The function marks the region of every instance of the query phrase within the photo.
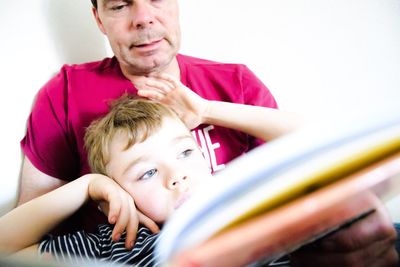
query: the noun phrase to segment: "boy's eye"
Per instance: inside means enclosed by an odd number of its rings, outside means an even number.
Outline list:
[[[148,179],[152,177],[157,173],[157,169],[151,169],[147,171],[140,177],[139,176],[139,180],[144,180]]]
[[[192,154],[193,150],[194,149],[186,149],[185,151],[181,152],[178,156],[178,158],[184,158],[188,157]]]

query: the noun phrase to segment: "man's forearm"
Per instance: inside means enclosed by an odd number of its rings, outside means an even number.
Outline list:
[[[29,159],[25,155],[23,162],[21,173],[20,182],[20,187],[18,199],[18,206],[28,201],[44,194],[62,186],[68,182],[48,175],[40,171],[33,165]]]

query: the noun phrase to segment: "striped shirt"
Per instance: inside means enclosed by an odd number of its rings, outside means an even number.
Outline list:
[[[47,235],[43,241],[39,244],[39,255],[41,256],[46,253],[50,253],[56,261],[66,263],[82,263],[89,259],[98,262],[109,262],[141,266],[157,266],[161,265],[154,255],[154,249],[158,239],[158,234],[152,234],[148,228],[140,227],[138,231],[134,248],[131,250],[126,249],[124,244],[126,236],[124,233],[118,242],[113,242],[111,237],[113,228],[113,225],[103,224],[98,226],[95,233],[88,233],[84,231],[80,231],[70,234],[58,236]]]
[[[135,244],[133,250],[127,250],[124,243],[126,237],[125,232],[118,242],[113,242],[111,237],[113,226],[108,224],[98,225],[96,233],[88,233],[84,231],[80,231],[70,234],[58,236],[47,235],[43,241],[39,244],[39,252],[40,256],[46,253],[50,253],[56,261],[69,264],[81,264],[89,259],[93,262],[108,262],[139,266],[161,266],[161,263],[159,262],[154,250],[158,240],[159,234],[152,234],[148,228],[140,227],[138,231]],[[283,257],[282,259],[274,262],[263,262],[262,260],[248,265],[250,267],[259,267],[263,266],[278,267],[291,267],[287,257]]]

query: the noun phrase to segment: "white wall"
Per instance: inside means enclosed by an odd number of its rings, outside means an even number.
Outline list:
[[[311,115],[317,111],[332,108],[336,109],[342,105],[353,105],[355,100],[360,100],[360,95],[365,103],[376,101],[386,101],[390,95],[399,98],[400,68],[400,2],[396,0],[220,0],[187,1],[181,1],[182,17],[188,23],[183,24],[184,44],[182,51],[206,57],[230,61],[246,62],[262,79],[277,97],[281,107],[298,111]]]
[[[98,30],[90,10],[90,1],[74,0],[30,0],[10,1],[0,0],[0,61],[0,117],[2,131],[0,141],[0,161],[2,173],[0,180],[0,215],[14,206],[16,196],[21,158],[19,142],[24,135],[26,122],[35,95],[38,90],[53,74],[57,72],[64,63],[77,63],[95,60],[105,56],[107,48],[105,40]]]
[[[182,53],[223,61],[245,63],[261,78],[277,98],[281,108],[296,111],[309,116],[351,107],[372,106],[381,103],[400,102],[400,0],[228,0],[180,0],[183,37]],[[63,63],[78,63],[102,58],[109,50],[103,37],[97,29],[91,16],[89,0],[30,0],[10,1],[0,0],[0,51],[2,61],[0,65],[0,116],[2,127],[0,160],[3,173],[0,184],[0,214],[14,205],[20,158],[19,140],[24,136],[25,124],[35,93]],[[393,214],[400,198],[391,207]],[[394,215],[400,220],[400,214]]]

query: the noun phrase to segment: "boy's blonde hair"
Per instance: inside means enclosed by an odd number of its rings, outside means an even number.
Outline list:
[[[159,103],[126,94],[112,102],[110,111],[103,117],[97,120],[93,121],[87,129],[84,138],[85,145],[88,155],[88,162],[92,172],[107,175],[106,170],[106,166],[110,159],[109,147],[113,139],[117,133],[124,132],[127,134],[127,140],[126,149],[137,143],[143,142],[148,137],[161,127],[163,118],[168,117],[179,119],[179,117],[169,108]]]

